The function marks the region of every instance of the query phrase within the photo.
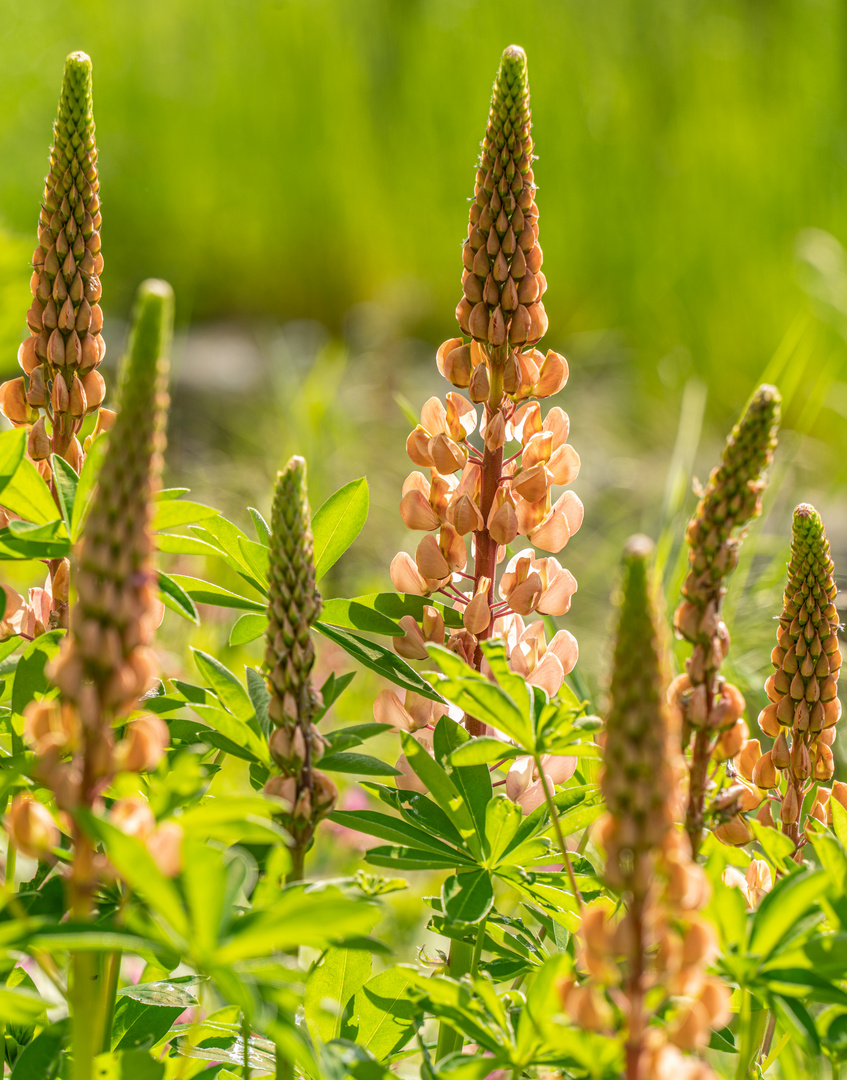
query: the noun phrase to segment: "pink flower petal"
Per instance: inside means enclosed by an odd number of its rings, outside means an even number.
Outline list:
[[[560,630],[555,634],[548,647],[548,654],[553,653],[561,664],[564,674],[570,673],[577,663],[579,654],[578,643],[575,637],[568,630]]]

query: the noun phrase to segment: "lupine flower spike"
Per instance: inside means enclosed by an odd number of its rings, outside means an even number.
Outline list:
[[[685,535],[689,546],[689,571],[682,588],[683,600],[675,614],[675,631],[694,646],[684,674],[673,682],[671,700],[682,711],[682,745],[688,750],[691,737],[689,798],[685,824],[695,856],[702,842],[708,767],[714,754],[729,759],[749,734],[742,716],[746,705],[739,690],[720,676],[720,668],[731,642],[721,612],[727,577],[736,567],[745,527],[761,513],[761,497],[776,446],[781,397],[775,387],[764,385],[758,388],[726,443],[720,465],[713,470]]]
[[[675,713],[667,706],[666,644],[653,569],[653,544],[645,537],[633,537],[625,551],[618,632],[614,656],[601,783],[607,810],[597,825],[596,839],[606,852],[605,875],[608,886],[622,896],[626,912],[619,917],[603,904],[590,905],[584,912],[578,938],[577,967],[586,974],[585,982],[570,978],[560,986],[565,1010],[580,1027],[601,1031],[625,1030],[626,1080],[667,1077],[677,1080],[712,1080],[714,1074],[705,1063],[682,1052],[696,1052],[708,1041],[710,1028],[726,1022],[729,992],[718,980],[705,976],[705,969],[716,949],[711,929],[697,913],[709,898],[708,884],[702,869],[693,862],[687,837],[674,826],[680,811],[679,780],[684,770]],[[660,1011],[666,1015],[662,1027],[649,1022]]]
[[[265,793],[282,798],[288,806],[283,819],[293,839],[291,880],[302,878],[304,853],[311,842],[317,822],[332,811],[338,795],[332,780],[314,767],[323,753],[324,741],[312,721],[321,702],[310,680],[315,657],[310,631],[321,612],[321,600],[316,588],[312,533],[306,483],[306,463],[301,457],[293,457],[278,477],[272,512],[270,552],[268,626],[266,637],[265,663],[270,694],[269,715],[274,727],[270,737],[270,752],[280,772],[266,783]]]
[[[579,471],[579,457],[568,443],[569,420],[559,406],[543,417],[537,400],[559,393],[568,378],[566,359],[551,350],[546,356],[534,347],[548,327],[541,297],[546,289],[538,231],[526,56],[521,48],[511,45],[503,54],[494,88],[463,254],[463,297],[455,312],[464,336],[445,341],[437,352],[437,367],[448,381],[468,394],[447,393],[445,403],[435,396],[424,405],[420,423],[407,439],[407,453],[417,467],[403,486],[401,513],[407,527],[427,533],[413,557],[403,552],[392,561],[391,578],[397,591],[427,596],[436,593],[462,612],[463,627],[448,631],[447,645],[479,670],[484,667],[480,641],[497,635],[506,642],[512,669],[554,695],[578,658],[575,638],[562,629],[547,643],[542,622],[524,624],[531,612],[561,616],[568,611],[577,582],[555,557],[581,525],[584,507],[570,490],[553,499],[553,487],[572,483]],[[397,650],[407,657],[424,658],[428,641],[444,642],[444,622],[435,606],[426,609],[423,628],[408,617]],[[541,559],[532,546],[516,553],[497,583],[497,567],[518,535],[552,555]],[[484,726],[466,716],[468,731],[480,735]],[[389,720],[384,697],[377,705],[378,718]]]
[[[92,808],[117,771],[155,768],[169,740],[166,726],[156,717],[142,717],[127,724],[122,738],[116,745],[113,722],[132,713],[153,682],[158,664],[150,646],[163,611],[158,595],[151,526],[154,496],[160,482],[165,436],[168,360],[173,312],[173,292],[165,282],[148,281],[139,290],[135,322],[121,384],[119,413],[110,437],[111,452],[104,458],[78,556],[77,595],[69,632],[51,674],[62,698],[35,702],[26,713],[26,734],[39,758],[39,776],[53,792],[57,806],[73,815],[77,808]],[[98,875],[94,850],[77,824],[71,890],[76,915],[86,916]],[[145,805],[145,818],[151,840],[155,823]],[[174,837],[158,837],[153,844],[170,845],[171,856]],[[131,828],[139,824],[137,807]],[[117,807],[118,818],[128,809]]]
[[[805,797],[815,785],[832,780],[834,772],[832,747],[841,710],[836,688],[842,659],[838,640],[839,620],[835,602],[837,592],[829,544],[821,518],[812,506],[803,503],[795,509],[788,578],[772,661],[775,671],[764,685],[770,704],[759,714],[758,723],[764,734],[775,739],[772,749],[754,761],[751,777],[756,784],[779,798],[782,776],[785,780],[779,816],[784,832],[796,842],[795,859],[801,860],[800,819]],[[832,821],[827,788],[820,788],[809,812],[823,822]]]
[[[0,410],[14,426],[28,428],[27,453],[48,483],[52,479],[51,454],[62,456],[79,474],[85,453],[78,437],[87,414],[98,414],[93,435],[109,428],[115,413],[100,408],[105,396],[105,382],[98,369],[106,351],[101,332],[104,319],[100,305],[103,260],[100,237],[101,218],[92,101],[92,71],[90,59],[83,53],[73,53],[67,58],[39,220],[38,243],[32,256],[32,304],[26,316],[29,334],[18,350],[18,361],[25,375],[0,385]],[[69,567],[67,560],[51,562],[47,590],[33,590],[28,605],[15,595],[20,614],[8,629],[32,638],[51,626],[67,626]]]
[[[103,318],[100,306],[102,262],[100,235],[101,220],[92,101],[92,72],[90,59],[83,53],[73,53],[67,58],[39,223],[38,244],[33,254],[32,303],[26,318],[31,333],[21,346],[17,357],[25,375],[0,387],[0,407],[15,426],[31,425],[28,452],[48,480],[50,452],[63,456],[78,472],[84,455],[77,437],[86,414],[97,411],[105,396],[105,383],[98,369],[106,350],[101,334]]]

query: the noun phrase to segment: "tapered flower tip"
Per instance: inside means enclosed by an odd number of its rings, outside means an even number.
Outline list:
[[[516,77],[525,76],[527,68],[527,56],[522,47],[513,44],[507,47],[502,54],[499,76],[505,76],[509,83],[513,84]]]
[[[155,373],[167,364],[173,320],[174,295],[171,286],[163,280],[149,279],[141,284],[136,295],[135,314],[129,350],[129,358],[124,377],[128,382]]]
[[[81,119],[90,121],[90,116],[92,105],[92,61],[86,53],[79,51],[70,54],[66,59],[59,108],[59,120],[72,120],[74,128]]]
[[[794,528],[797,533],[810,538],[816,536],[821,538],[824,534],[824,527],[820,516],[811,504],[804,503],[797,506],[794,512]]]

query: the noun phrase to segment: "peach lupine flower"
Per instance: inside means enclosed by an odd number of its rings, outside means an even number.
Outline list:
[[[506,793],[508,798],[520,806],[524,814],[530,813],[545,802],[544,784],[532,758],[528,756],[522,756],[515,759],[509,769],[506,781]],[[576,769],[577,761],[575,757],[547,754],[541,757],[542,771],[548,782],[552,794],[556,784],[564,784],[572,777]]]
[[[558,352],[535,347],[548,328],[542,297],[546,289],[538,231],[526,57],[521,49],[511,45],[502,55],[477,173],[463,258],[462,298],[455,312],[463,335],[444,341],[435,354],[438,370],[458,391],[427,399],[405,447],[415,469],[403,484],[400,509],[406,527],[425,534],[412,555],[402,551],[391,561],[390,578],[397,592],[427,597],[435,594],[461,614],[461,627],[446,627],[425,607],[421,625],[407,616],[399,621],[404,635],[394,638],[394,648],[407,659],[424,660],[431,642],[443,643],[472,667],[492,677],[480,643],[493,637],[503,639],[512,670],[553,697],[578,659],[576,640],[564,630],[547,642],[542,621],[527,626],[524,620],[533,614],[560,616],[568,612],[577,581],[556,559],[539,557],[533,548],[525,549],[497,574],[509,546],[519,534],[551,555],[560,552],[583,522],[583,505],[573,491],[555,492],[577,479],[580,458],[568,442],[569,418],[557,405],[544,417],[538,400],[560,393],[568,378],[568,362]],[[395,693],[383,692],[375,705],[375,714],[403,731],[419,726],[419,721]],[[482,735],[487,726],[469,714],[463,718],[469,734]]]
[[[744,875],[735,867],[731,866],[726,868],[722,877],[723,883],[729,887],[740,889],[747,903],[749,912],[755,910],[759,905],[766,894],[771,890],[773,883],[770,868],[765,860],[753,860]]]

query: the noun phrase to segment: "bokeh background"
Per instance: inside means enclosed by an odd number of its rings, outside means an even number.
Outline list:
[[[388,562],[399,547],[412,548],[397,513],[410,414],[445,386],[434,368],[435,347],[458,332],[452,311],[460,295],[461,247],[493,76],[503,47],[517,41],[529,55],[550,332],[545,343],[569,356],[572,377],[560,397],[584,466],[575,488],[586,504],[585,526],[562,555],[581,583],[566,624],[581,640],[580,683],[593,695],[604,679],[609,596],[623,539],[637,529],[657,538],[671,601],[684,568],[683,528],[693,507],[692,476],[705,478],[751,390],[764,378],[781,385],[787,417],[763,521],[754,528],[728,602],[735,674],[757,707],[766,673],[794,503],[813,500],[825,517],[841,566],[847,566],[845,333],[847,313],[847,7],[839,0],[146,0],[143,6],[128,0],[1,0],[0,57],[0,366],[12,374],[28,301],[29,263],[64,56],[79,48],[92,55],[103,203],[104,299],[110,365],[120,356],[133,290],[145,276],[166,277],[176,288],[179,320],[169,458],[170,480],[248,523],[246,505],[268,509],[275,470],[296,450],[309,459],[313,506],[354,476],[369,476],[373,511],[361,539],[326,582],[327,592],[351,595],[389,587]],[[228,623],[211,620],[202,633],[225,641]]]

